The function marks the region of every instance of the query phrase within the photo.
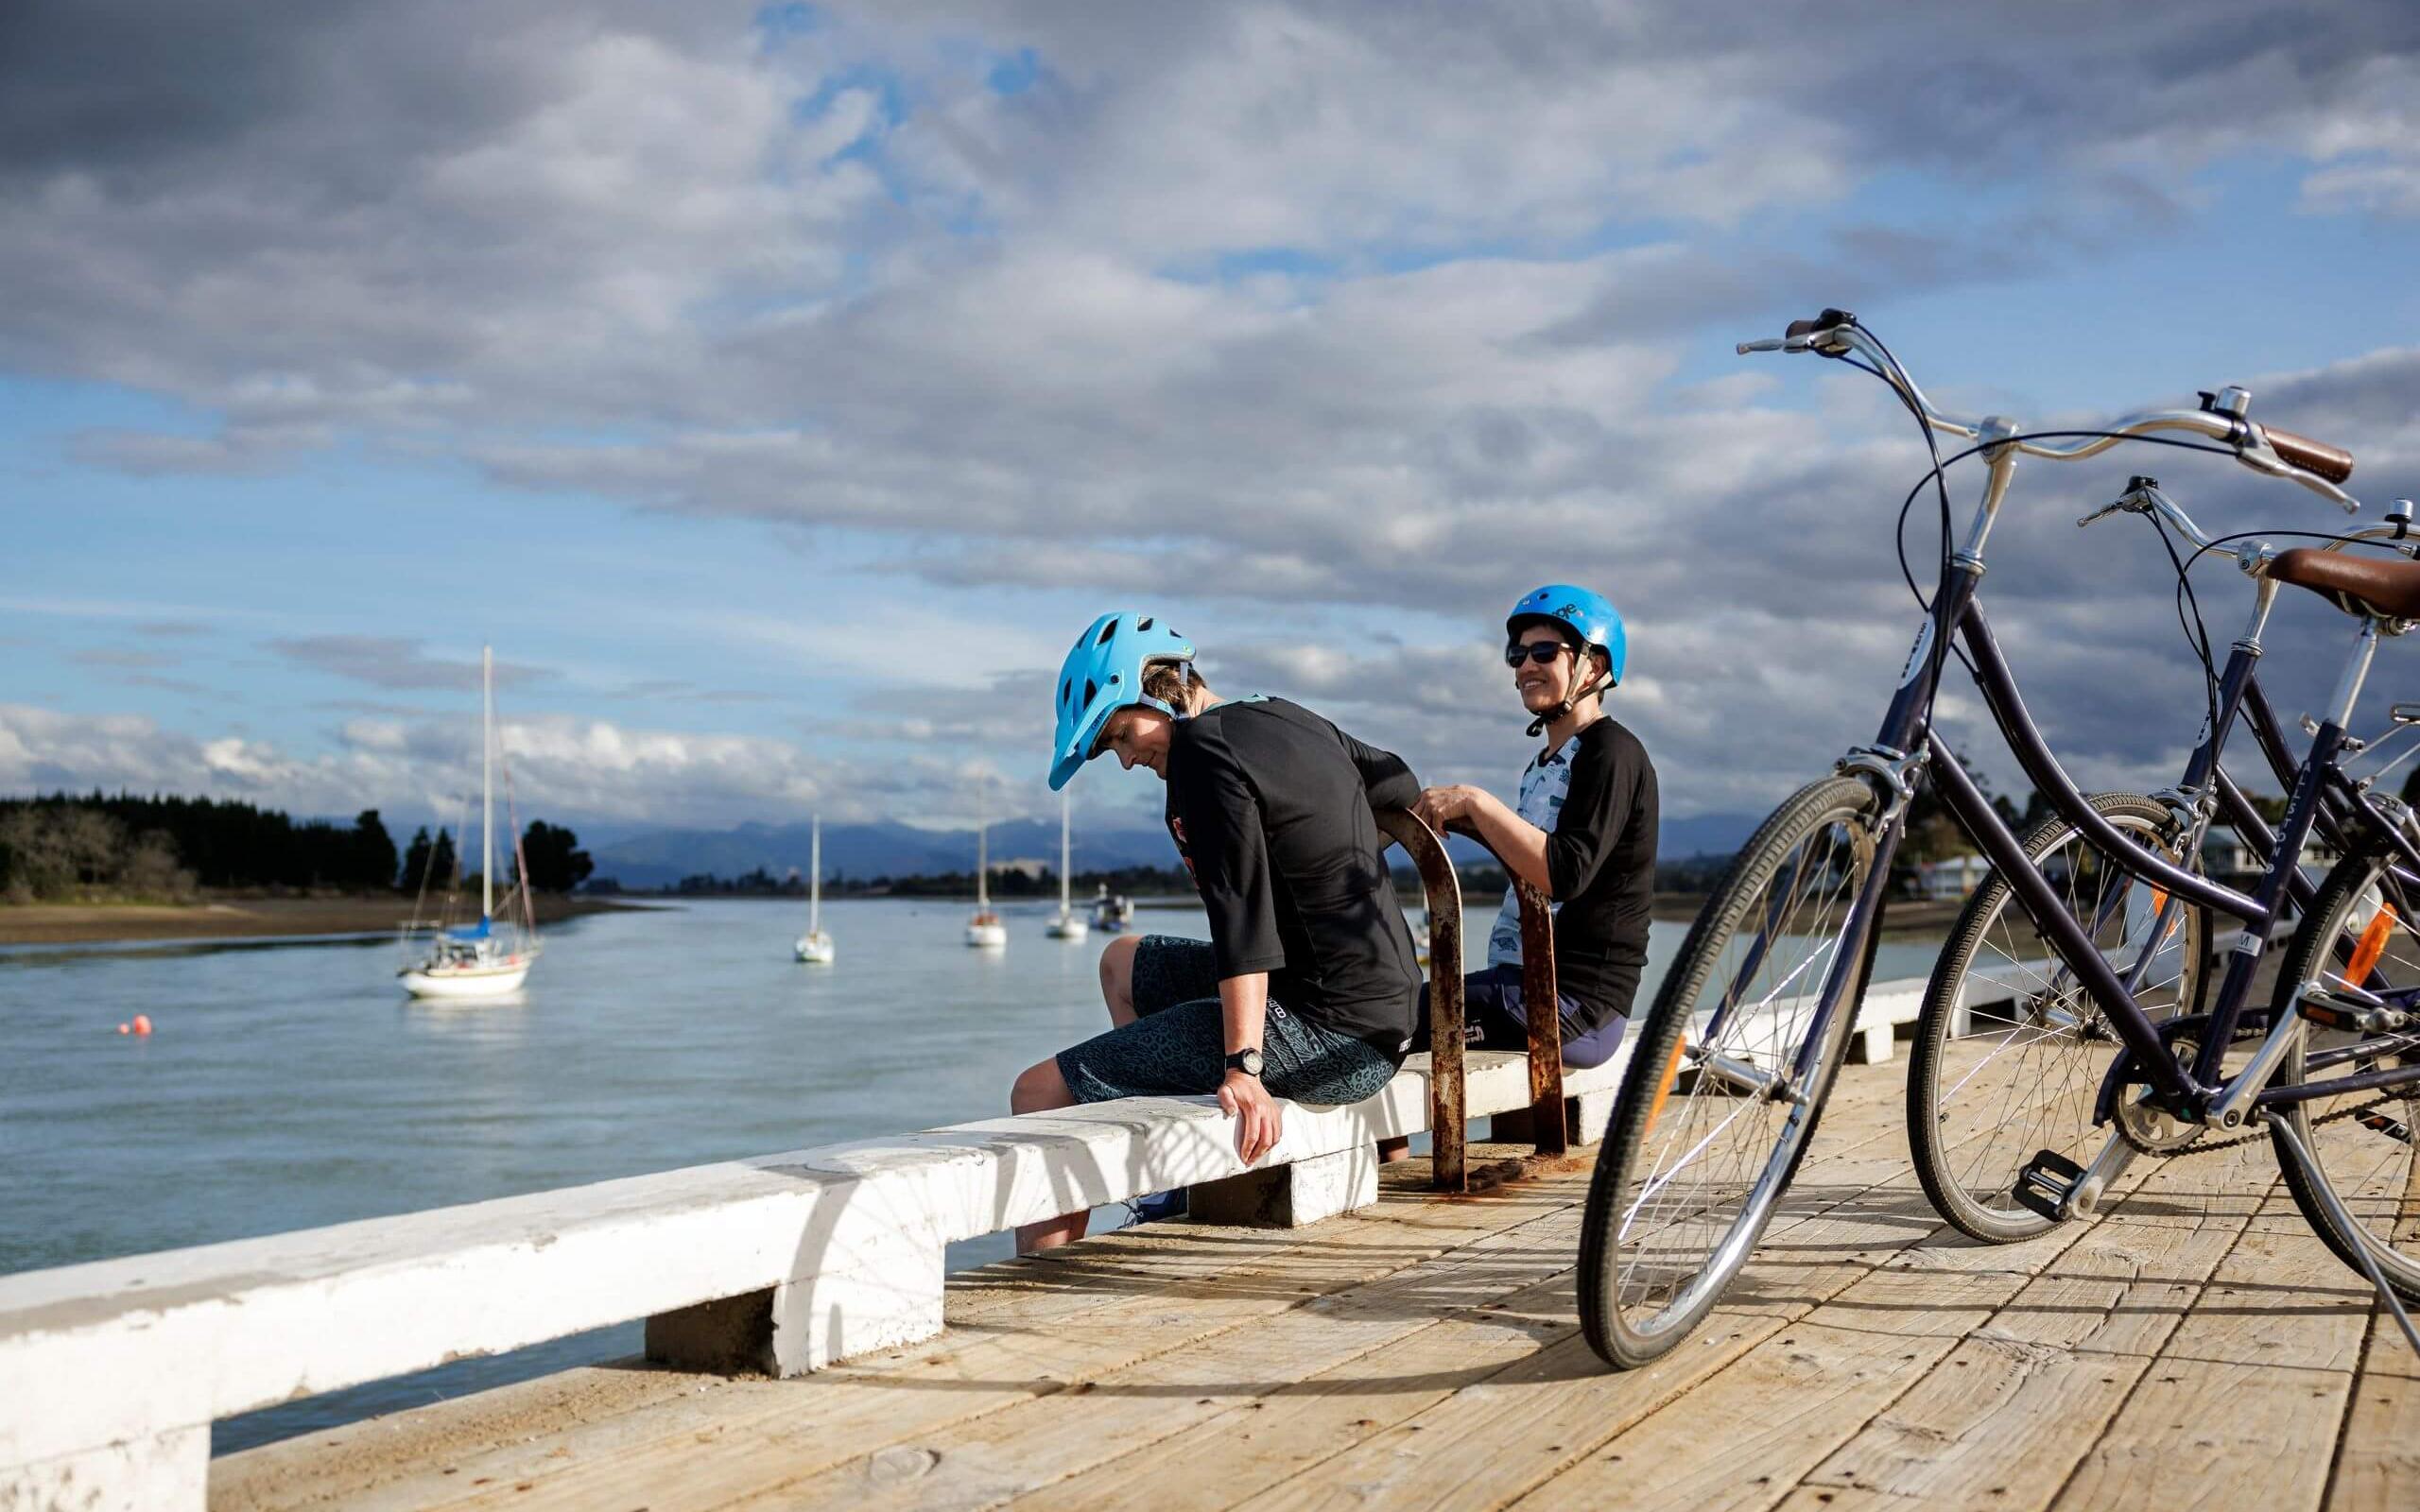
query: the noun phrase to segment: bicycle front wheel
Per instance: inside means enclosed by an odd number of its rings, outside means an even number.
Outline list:
[[[2085,1164],[2107,1135],[2092,1120],[2098,1090],[2121,1045],[2100,1008],[2039,935],[2004,877],[1995,869],[1967,900],[1928,981],[1911,1049],[1907,1096],[1909,1136],[1916,1173],[1936,1211],[1963,1233],[1985,1243],[2009,1243],[2045,1231],[2052,1222],[2014,1199],[2018,1174],[2045,1148]],[[2026,837],[2025,853],[2052,884],[2066,909],[2123,979],[2135,974],[2136,1001],[2154,1021],[2198,1008],[2204,982],[2208,914],[2130,875],[2065,818],[2052,817]],[[2168,808],[2145,796],[2099,794],[2089,800],[2115,827],[2148,849],[2175,859],[2175,823]]]
[[[2357,1273],[2363,1272],[2359,1251],[2364,1249],[2401,1297],[2420,1303],[2420,1160],[2415,1160],[2414,1131],[2420,1128],[2420,1083],[2356,1090],[2286,1105],[2271,1116],[2290,1128],[2312,1157],[2316,1172],[2307,1175],[2279,1137],[2277,1155],[2289,1189],[2311,1228]],[[2384,852],[2356,848],[2328,874],[2281,963],[2272,1014],[2293,1014],[2302,986],[2315,981],[2331,989],[2350,986],[2406,1003],[2420,983],[2420,936],[2412,890],[2395,880]],[[2420,1051],[2397,1050],[2395,1037],[2365,1037],[2313,1025],[2300,1047],[2285,1057],[2271,1086],[2298,1086],[2420,1064]],[[2372,1043],[2378,1051],[2351,1057],[2309,1077],[2311,1053],[2360,1049]],[[2321,1194],[2324,1187],[2353,1220],[2352,1232],[2340,1225]]]
[[[1712,1309],[1746,1261],[1807,1146],[1853,1022],[1866,962],[1830,1020],[1809,1085],[1794,1085],[1788,1078],[1814,1029],[1822,986],[1846,937],[1853,903],[1873,869],[1879,808],[1872,788],[1845,775],[1808,784],[1769,817],[1737,857],[1701,912],[1641,1026],[1593,1177],[1582,1233],[1579,1292],[1582,1324],[1593,1348],[1616,1369],[1640,1366],[1668,1351]]]

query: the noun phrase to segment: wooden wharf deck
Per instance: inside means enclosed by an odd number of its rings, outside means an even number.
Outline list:
[[[1901,1125],[1904,1069],[1847,1066],[1806,1162],[1754,1263],[1701,1332],[1650,1369],[1610,1374],[1578,1336],[1573,1268],[1592,1152],[1517,1163],[1518,1177],[1463,1198],[1425,1192],[1426,1162],[1392,1166],[1376,1206],[1291,1231],[1163,1223],[952,1278],[942,1336],[794,1380],[734,1379],[636,1366],[592,1367],[248,1452],[214,1463],[209,1505],[226,1512],[338,1507],[679,1512],[818,1507],[1448,1508],[2102,1508],[2409,1509],[2420,1505],[2420,1369],[2360,1282],[2312,1238],[2283,1191],[2266,1141],[2132,1167],[2105,1216],[2011,1246],[1978,1246],[1939,1223],[1913,1180]],[[1474,1169],[1517,1150],[1473,1145]]]

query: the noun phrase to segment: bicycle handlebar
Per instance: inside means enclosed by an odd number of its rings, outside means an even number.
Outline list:
[[[2051,460],[2075,460],[2096,455],[2128,438],[2162,431],[2182,431],[2227,445],[2243,465],[2265,474],[2295,483],[2356,513],[2360,501],[2336,486],[2350,477],[2355,463],[2350,452],[2291,433],[2260,426],[2205,395],[2212,407],[2146,411],[2101,428],[2105,433],[2063,444],[2041,440],[2010,441],[2021,454]],[[1790,321],[1784,336],[1737,343],[1738,353],[1812,352],[1830,357],[1861,356],[1903,395],[1931,430],[1968,438],[1981,438],[1987,420],[1954,417],[1934,404],[1860,324],[1844,312],[1828,308],[1813,319]],[[2250,397],[2234,389],[2240,404]]]

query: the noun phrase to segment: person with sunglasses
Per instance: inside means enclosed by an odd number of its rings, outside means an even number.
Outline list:
[[[1599,1066],[1618,1048],[1646,961],[1657,847],[1658,792],[1655,769],[1638,737],[1602,711],[1602,695],[1619,684],[1626,662],[1626,630],[1619,613],[1602,594],[1560,583],[1539,588],[1517,602],[1507,622],[1505,659],[1530,720],[1527,733],[1545,744],[1521,775],[1514,807],[1476,786],[1428,788],[1413,808],[1440,832],[1451,824],[1476,833],[1515,875],[1547,892],[1555,912],[1554,951],[1563,1059],[1572,1069]],[[1525,1049],[1528,1020],[1522,994],[1522,945],[1517,897],[1510,887],[1491,930],[1486,969],[1465,978],[1465,1038],[1487,1048]]]
[[[1209,942],[1156,935],[1115,939],[1102,951],[1101,984],[1113,1028],[1020,1073],[1010,1100],[1018,1113],[1139,1095],[1214,1094],[1237,1123],[1238,1154],[1248,1165],[1268,1152],[1283,1131],[1278,1097],[1335,1106],[1374,1095],[1394,1074],[1409,1048],[1422,975],[1375,825],[1374,807],[1409,807],[1420,784],[1401,758],[1364,745],[1311,711],[1280,697],[1219,697],[1196,672],[1194,645],[1151,615],[1119,611],[1097,618],[1067,654],[1056,685],[1057,728],[1048,784],[1059,790],[1094,756],[1115,753],[1124,767],[1148,766],[1167,783],[1166,822],[1208,912]],[[1021,1254],[1082,1237],[1088,1214],[1079,1212],[1018,1230]]]

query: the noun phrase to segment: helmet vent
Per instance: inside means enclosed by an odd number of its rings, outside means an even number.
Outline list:
[[[1148,631],[1153,627],[1154,619],[1147,616],[1139,620],[1135,627],[1138,632]]]
[[[1098,695],[1098,686],[1092,679],[1088,679],[1086,683],[1084,698],[1086,705],[1090,705]]]
[[[1114,637],[1116,630],[1116,622],[1114,618],[1103,624],[1096,642],[1096,645],[1106,645]]]
[[[1063,706],[1066,705],[1072,696],[1073,689],[1072,678],[1063,681],[1060,696],[1060,700]]]

